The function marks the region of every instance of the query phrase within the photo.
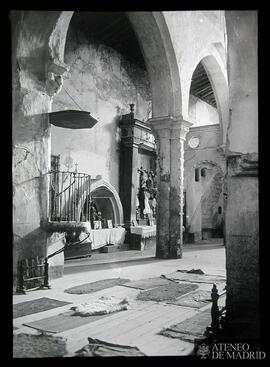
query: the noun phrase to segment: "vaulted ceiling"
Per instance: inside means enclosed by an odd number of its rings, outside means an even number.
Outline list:
[[[124,12],[75,12],[71,21],[73,25],[85,34],[85,36],[95,41],[95,40],[118,51],[127,57],[127,59],[145,69],[145,63],[137,38],[128,18]]]
[[[114,49],[125,56],[128,60],[146,70],[145,62],[137,38],[128,18],[124,12],[87,12],[75,12],[72,18],[71,23],[75,28],[80,30],[89,40],[97,41]],[[216,100],[209,80],[206,72],[202,64],[199,63],[193,74],[190,92],[193,95],[201,99],[216,108]]]

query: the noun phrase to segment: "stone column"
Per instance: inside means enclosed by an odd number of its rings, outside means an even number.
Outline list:
[[[264,280],[260,278],[259,237],[258,172],[258,59],[257,49],[258,45],[257,16],[257,11],[226,11],[226,26],[228,38],[228,69],[229,91],[229,119],[226,145],[227,171],[225,183],[227,198],[225,217],[226,268],[227,272],[227,292],[226,303],[228,324],[233,328],[231,334],[237,337],[240,333],[239,322],[246,327],[245,338],[259,339],[260,329],[259,331],[261,313],[262,309],[260,303],[260,283]]]
[[[155,136],[157,147],[157,176],[158,184],[157,207],[157,231],[156,254],[157,258],[182,258],[183,233],[183,229],[184,185],[184,142],[189,129],[192,124],[179,117],[168,116],[164,117],[153,118],[150,120],[152,131]]]
[[[247,321],[250,316],[258,318],[259,304],[259,231],[258,185],[258,153],[242,154],[228,156],[227,161],[226,194],[227,194],[225,218],[226,256],[227,284],[227,299],[226,303],[228,316],[228,320],[232,321],[244,316]]]

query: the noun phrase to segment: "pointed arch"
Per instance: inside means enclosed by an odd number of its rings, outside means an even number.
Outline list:
[[[198,64],[201,62],[206,72],[212,87],[215,97],[217,104],[217,108],[219,117],[219,121],[221,128],[220,141],[220,145],[225,146],[226,140],[226,133],[228,124],[229,116],[229,95],[228,80],[225,60],[224,56],[225,52],[223,45],[219,43],[215,43],[209,45],[205,48],[199,53],[197,58],[193,64],[192,71],[189,76],[188,81],[189,90],[190,90],[191,84],[192,76]]]
[[[112,195],[109,199],[111,203],[113,210],[114,215],[115,223],[119,224],[123,224],[123,209],[121,201],[119,196],[115,188],[108,182],[104,180],[98,180],[91,184],[90,194],[93,195],[93,192],[102,189],[112,194]]]
[[[153,117],[168,116],[178,116],[182,114],[182,97],[179,70],[175,53],[171,38],[164,16],[161,12],[127,12],[128,17],[138,38],[146,64],[151,84],[152,94]]]

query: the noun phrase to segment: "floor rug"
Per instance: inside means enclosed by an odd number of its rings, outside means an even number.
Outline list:
[[[185,284],[182,284],[171,282],[170,283],[148,290],[140,292],[137,296],[138,301],[139,300],[146,301],[158,301],[156,302],[165,301],[170,301],[175,300],[182,295],[195,290],[198,288],[198,285],[189,283]]]
[[[72,329],[98,320],[111,315],[115,313],[101,315],[89,316],[82,317],[78,316],[75,316],[73,311],[68,311],[68,312],[60,314],[59,315],[32,322],[26,323],[24,325],[35,329],[45,331],[43,332],[57,333]]]
[[[194,343],[194,339],[203,337],[205,331],[207,326],[211,324],[211,308],[207,309],[207,310],[200,312],[194,316],[179,323],[175,325],[170,326],[170,327],[160,331],[158,334],[172,338],[176,338],[190,342]]]
[[[32,314],[49,310],[55,308],[70,304],[70,302],[59,301],[51,298],[44,297],[35,300],[29,301],[24,302],[13,305],[13,318],[16,318]]]
[[[201,283],[211,283],[209,284],[217,283],[221,283],[226,282],[226,278],[222,276],[215,275],[199,274],[193,273],[189,273],[186,271],[177,271],[175,272],[170,274],[162,275],[163,278],[176,281],[183,281]]]
[[[64,338],[50,335],[34,335],[21,333],[13,336],[13,358],[40,358],[63,357],[66,353],[66,341]]]
[[[91,357],[95,356],[104,357],[115,357],[119,356],[119,357],[123,356],[128,357],[145,356],[145,354],[143,353],[136,347],[111,343],[110,343],[97,339],[88,338],[89,344],[84,347],[76,352],[76,356],[83,357]]]
[[[143,279],[135,281],[131,281],[125,284],[122,284],[122,286],[139,289],[142,290],[146,290],[158,287],[159,286],[168,284],[173,281],[164,278],[158,277],[155,278]]]
[[[178,299],[177,300],[168,302],[170,304],[188,307],[196,308],[200,308],[210,303],[211,303],[211,291],[199,290],[190,294],[182,296]]]
[[[115,278],[109,278],[111,279],[106,279],[90,283],[83,284],[81,285],[66,289],[65,291],[66,293],[75,294],[87,294],[95,292],[112,287],[123,284],[129,282],[129,279]]]

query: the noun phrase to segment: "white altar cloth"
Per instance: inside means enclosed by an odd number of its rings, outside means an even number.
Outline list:
[[[152,225],[154,226],[138,226],[130,227],[131,234],[132,233],[137,234],[142,236],[142,238],[145,238],[152,237],[156,236],[156,225]]]
[[[90,235],[88,241],[90,240],[92,243],[92,250],[94,250],[102,247],[108,244],[119,245],[123,244],[124,243],[126,230],[124,228],[120,227],[119,228],[105,229],[107,228],[103,229],[90,230]],[[82,236],[83,234],[86,238],[86,233],[82,233]]]

